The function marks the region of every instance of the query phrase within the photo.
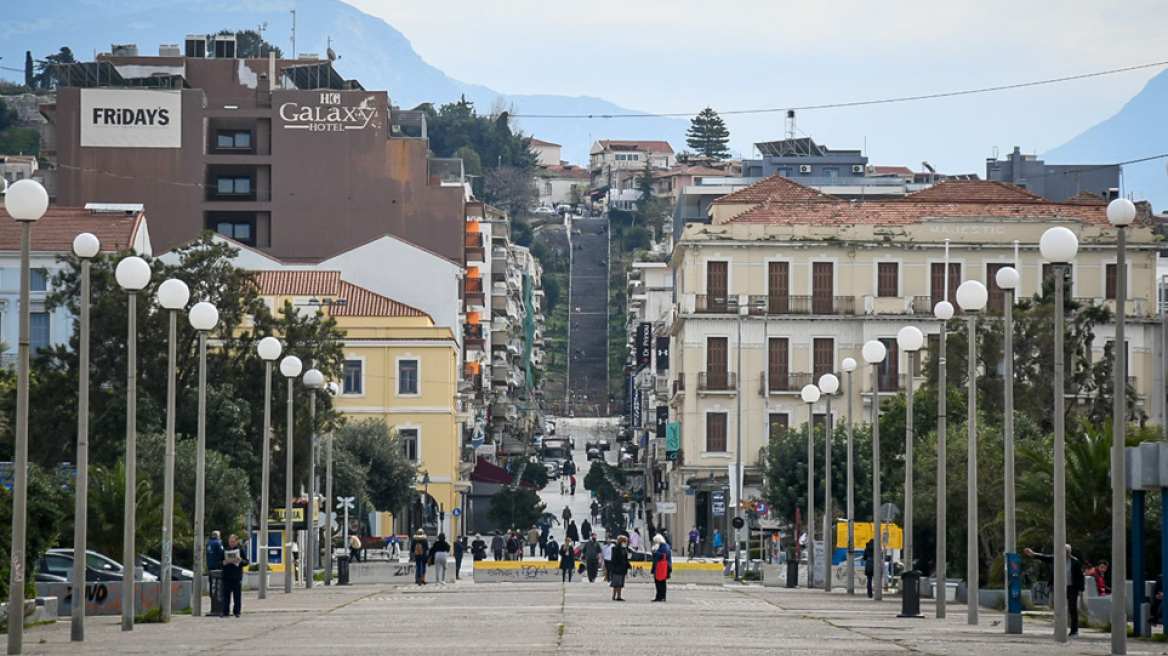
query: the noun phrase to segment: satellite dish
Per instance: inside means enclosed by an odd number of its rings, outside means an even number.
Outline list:
[[[335,61],[339,58],[331,47],[328,47],[326,51],[327,56],[330,61]]]

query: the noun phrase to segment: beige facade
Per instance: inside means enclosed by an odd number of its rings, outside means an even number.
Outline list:
[[[854,406],[845,405],[848,381],[839,364],[848,356],[862,363],[862,344],[877,338],[889,347],[890,358],[878,373],[879,397],[899,394],[911,374],[915,383],[924,382],[919,362],[910,372],[907,354],[896,352],[896,334],[910,324],[933,336],[940,330],[932,308],[945,294],[945,261],[950,263],[950,291],[965,279],[981,280],[991,290],[990,307],[1000,310],[1003,298],[993,276],[999,266],[1016,266],[1021,274],[1020,296],[1033,296],[1040,288],[1046,265],[1037,247],[1042,233],[1054,225],[1065,225],[1079,236],[1080,248],[1072,267],[1070,296],[1087,303],[1113,306],[1117,232],[1106,221],[1106,204],[1097,197],[1052,204],[1013,186],[986,182],[949,182],[900,200],[854,203],[823,195],[782,178],[770,178],[727,197],[727,203],[712,208],[713,223],[686,225],[672,256],[677,303],[670,327],[673,338],[669,390],[673,421],[681,422],[682,456],[668,470],[670,498],[679,504],[674,531],[702,522],[700,494],[685,494],[687,490],[720,489],[739,453],[746,464],[745,497],[756,495],[761,482],[756,467],[773,423],[797,425],[807,420],[808,409],[799,396],[802,387],[833,371],[843,383],[831,410],[835,418],[869,416],[873,383],[872,369],[863,365],[854,375]],[[1164,378],[1157,347],[1162,335],[1155,301],[1158,245],[1148,226],[1136,224],[1127,231],[1127,333],[1129,371],[1146,413],[1162,422]],[[1115,329],[1108,325],[1097,328],[1092,357],[1100,358]],[[813,412],[824,413],[823,402]]]

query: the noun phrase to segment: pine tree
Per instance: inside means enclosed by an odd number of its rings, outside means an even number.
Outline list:
[[[727,147],[729,140],[729,132],[720,116],[712,108],[707,107],[691,120],[691,125],[687,132],[687,146],[703,156],[718,161],[728,158],[730,153]]]

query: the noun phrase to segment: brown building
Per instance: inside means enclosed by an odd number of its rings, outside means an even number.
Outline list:
[[[207,228],[287,260],[326,257],[389,232],[459,263],[464,262],[465,191],[460,160],[430,160],[424,122],[418,113],[397,111],[385,91],[366,91],[354,80],[342,80],[329,61],[187,57],[179,56],[173,49],[164,56],[99,56],[96,61],[62,66],[55,104],[41,106],[51,125],[45,153],[54,168],[45,178],[57,204],[79,206],[91,202],[140,202],[150,209],[153,242],[159,251],[190,241]],[[216,42],[211,50],[219,55],[234,54],[234,41],[229,49]],[[188,39],[188,50],[201,42]]]

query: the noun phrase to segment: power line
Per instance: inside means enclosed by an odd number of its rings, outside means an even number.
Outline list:
[[[987,93],[1040,86],[1105,76],[1168,65],[1168,60],[1149,63],[1101,71],[1020,83],[938,93],[877,99],[786,107],[731,110],[718,113],[721,115],[742,115],[815,110],[845,108],[918,101]],[[645,113],[605,114],[526,114],[518,113],[511,115],[517,118],[542,119],[603,119],[626,118],[670,118],[677,117],[686,118],[694,116],[697,112],[672,113]]]

